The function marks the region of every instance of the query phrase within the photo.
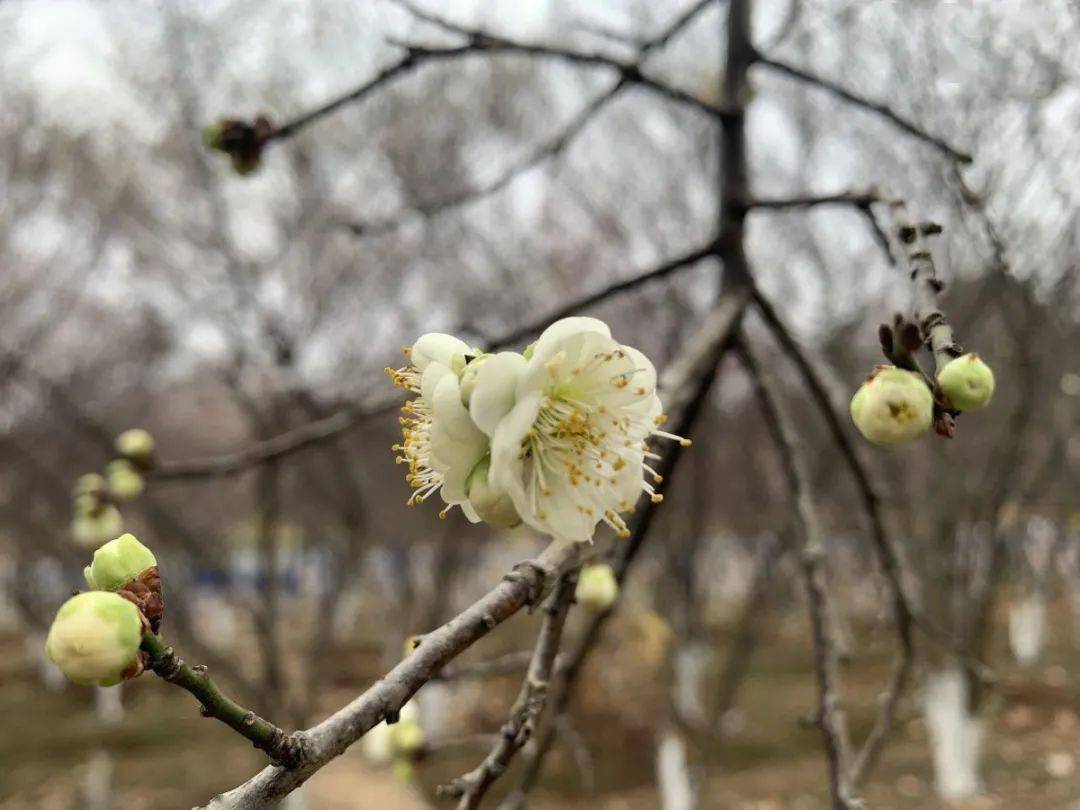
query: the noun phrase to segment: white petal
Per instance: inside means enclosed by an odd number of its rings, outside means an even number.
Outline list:
[[[424,372],[430,363],[437,362],[449,368],[453,355],[459,353],[468,353],[469,349],[466,343],[455,337],[440,333],[428,333],[423,335],[413,344],[410,354],[410,362],[420,372]]]
[[[566,478],[549,482],[549,493],[539,499],[540,512],[544,516],[532,515],[533,521],[529,520],[525,513],[519,512],[533,527],[550,534],[555,538],[574,541],[587,541],[593,537],[600,515],[589,516],[580,511],[575,504],[573,487]]]
[[[428,404],[433,403],[436,388],[438,384],[444,376],[449,375],[453,373],[448,366],[438,362],[430,362],[421,375],[421,395]]]
[[[510,494],[520,514],[522,506],[518,499],[524,496],[524,484],[522,474],[523,463],[519,457],[522,443],[538,414],[542,397],[541,393],[533,393],[517,402],[496,428],[492,436],[491,447],[491,462],[489,474],[489,485],[495,489]]]
[[[627,502],[632,507],[642,493],[643,474],[642,465],[644,459],[642,450],[632,450],[633,454],[632,458],[625,458],[627,464],[615,473],[615,489],[618,500]],[[629,451],[626,455],[630,455]]]
[[[590,317],[578,316],[565,318],[554,322],[543,331],[535,344],[533,358],[539,357],[541,364],[558,351],[554,346],[572,335],[584,332],[599,333],[606,337],[610,337],[610,329],[604,322]]]
[[[468,500],[460,502],[461,509],[470,523],[479,523],[483,521],[472,505]]]
[[[443,475],[442,496],[447,503],[458,503],[466,499],[466,483],[468,476],[477,463],[488,451],[488,438],[473,425],[467,411],[460,401],[459,382],[454,374],[444,374],[436,387],[431,405],[432,409],[431,444],[432,466]]]
[[[475,425],[487,435],[492,436],[498,424],[514,406],[517,380],[527,364],[524,357],[516,352],[501,352],[485,360],[478,368],[475,385],[470,401],[469,410]]]
[[[634,372],[631,382],[631,388],[644,388],[650,396],[655,392],[657,383],[657,373],[651,361],[641,352],[637,349],[623,344],[622,349],[629,357],[634,367]]]

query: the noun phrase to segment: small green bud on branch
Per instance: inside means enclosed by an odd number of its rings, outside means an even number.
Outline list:
[[[933,424],[934,408],[933,396],[924,378],[915,372],[890,366],[877,366],[851,400],[850,411],[854,423],[862,435],[874,444],[893,445],[911,441],[926,432]]]
[[[84,685],[112,686],[141,673],[143,666],[139,652],[145,621],[135,604],[119,595],[102,591],[92,591],[74,596],[59,609],[47,636],[46,654],[72,682]]]
[[[954,408],[961,411],[978,410],[988,405],[994,393],[995,381],[992,369],[975,353],[968,353],[947,363],[937,374],[937,382],[942,392]]]

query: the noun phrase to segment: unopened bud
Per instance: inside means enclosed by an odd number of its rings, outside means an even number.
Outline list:
[[[112,591],[118,590],[136,578],[146,569],[158,564],[152,552],[130,533],[126,533],[112,540],[95,551],[91,565],[86,568],[84,573],[89,586],[94,589]]]
[[[961,411],[978,410],[989,404],[995,390],[995,380],[991,368],[975,353],[969,353],[948,362],[938,373],[937,380],[942,392],[948,399],[951,405]]]
[[[403,719],[391,727],[391,741],[393,750],[396,755],[403,757],[412,757],[419,753],[425,745],[425,736],[421,726],[415,719]]]
[[[116,459],[106,466],[106,475],[110,494],[118,500],[124,501],[136,498],[142,493],[145,487],[145,481],[137,468],[128,459]]]
[[[143,630],[143,621],[135,605],[116,594],[96,591],[75,595],[59,609],[46,639],[46,654],[70,680],[78,684],[108,686],[118,684],[127,675],[139,672],[138,657]]]
[[[96,473],[89,473],[80,476],[77,480],[73,490],[73,495],[77,500],[80,496],[87,495],[97,497],[105,494],[107,488],[107,484],[104,477]]]
[[[580,573],[575,593],[575,601],[584,608],[594,612],[603,612],[610,608],[618,598],[619,592],[619,586],[611,566],[606,564],[584,566]]]
[[[118,509],[113,504],[98,504],[86,509],[82,499],[93,499],[93,496],[80,496],[76,500],[76,514],[71,526],[73,537],[78,545],[89,548],[96,548],[119,535],[123,528],[123,519]]]
[[[221,151],[225,150],[224,127],[220,121],[216,121],[204,126],[202,130],[202,139],[205,146],[210,149]]]
[[[247,176],[256,172],[261,166],[261,158],[237,153],[233,153],[230,155],[232,167],[235,173],[241,176]]]
[[[521,518],[508,494],[495,490],[490,486],[488,476],[491,458],[485,458],[478,463],[470,474],[466,485],[466,489],[470,504],[482,520],[492,526],[502,528],[514,527],[521,523]]]
[[[916,373],[891,366],[879,366],[867,382],[862,385],[851,400],[850,410],[852,419],[862,435],[873,443],[881,445],[893,445],[912,440],[928,430],[933,421],[933,397],[925,381]]]
[[[153,459],[155,444],[152,436],[147,430],[136,428],[122,432],[116,439],[114,445],[117,452],[121,457],[130,461],[141,469],[148,469]]]

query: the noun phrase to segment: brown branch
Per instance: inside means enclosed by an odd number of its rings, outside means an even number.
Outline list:
[[[851,91],[832,81],[773,57],[756,54],[755,62],[772,69],[792,79],[821,88],[840,99],[877,115],[906,133],[932,146],[957,163],[966,164],[973,162],[972,156],[953,147],[943,139],[930,133],[923,128],[898,113],[887,104],[870,100]]]
[[[398,43],[421,59],[445,59],[469,57],[480,54],[508,54],[540,59],[560,61],[579,66],[611,70],[625,82],[642,87],[668,100],[697,110],[714,119],[720,118],[724,113],[723,109],[674,86],[644,74],[640,60],[622,60],[597,51],[580,51],[544,43],[522,42],[482,30],[464,26],[417,8],[405,0],[395,0],[416,17],[452,34],[467,38],[464,45],[444,47],[438,46],[425,46],[413,43]]]
[[[865,191],[846,191],[823,195],[815,195],[811,194],[770,198],[763,197],[751,198],[745,202],[746,208],[753,210],[781,210],[795,208],[805,208],[831,205],[852,206],[858,209],[868,209],[872,204],[880,201],[882,197],[873,189]]]
[[[813,400],[824,419],[832,439],[852,476],[870,524],[872,543],[891,598],[893,617],[896,624],[899,652],[890,684],[883,698],[877,721],[856,758],[852,776],[853,785],[859,785],[875,762],[892,725],[898,703],[910,679],[915,653],[914,630],[916,617],[904,589],[902,569],[896,543],[885,519],[878,487],[856,449],[840,418],[841,410],[835,405],[819,372],[806,352],[780,318],[772,304],[759,290],[754,292],[754,302],[763,319],[784,352],[796,366]]]
[[[818,687],[817,723],[822,732],[827,756],[832,804],[836,810],[853,810],[861,805],[852,791],[849,772],[850,742],[846,719],[840,702],[835,630],[830,619],[825,569],[825,555],[818,521],[809,486],[809,476],[805,464],[805,453],[790,417],[780,400],[775,384],[744,340],[740,338],[736,348],[754,384],[761,411],[779,453],[794,505],[796,526],[801,539],[801,565],[808,601]]]
[[[439,789],[440,795],[459,797],[458,810],[472,810],[478,807],[489,789],[506,770],[515,755],[531,737],[546,703],[552,673],[566,618],[573,600],[577,578],[575,572],[570,572],[560,579],[545,611],[546,615],[530,662],[529,669],[518,696],[511,710],[509,719],[501,729],[498,740],[484,760],[473,770]]]
[[[143,638],[142,649],[149,658],[149,667],[161,678],[188,691],[201,703],[203,716],[215,718],[252,742],[255,747],[267,753],[273,763],[286,767],[296,767],[304,763],[304,741],[300,735],[288,733],[227,697],[208,675],[205,666],[189,666],[158,636],[148,632]]]
[[[305,751],[304,763],[296,768],[269,767],[238,787],[215,798],[207,807],[240,810],[264,807],[277,801],[294,790],[383,719],[395,720],[402,705],[450,661],[522,608],[536,603],[563,573],[576,567],[580,552],[579,545],[555,542],[535,559],[518,565],[496,586],[480,599],[441,627],[425,635],[421,645],[368,690],[319,724],[298,734]]]

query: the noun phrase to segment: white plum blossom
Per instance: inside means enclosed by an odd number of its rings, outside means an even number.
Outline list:
[[[428,333],[405,350],[411,362],[401,369],[385,369],[397,385],[418,395],[403,407],[402,426],[403,442],[393,447],[401,453],[397,460],[410,466],[406,479],[416,490],[409,500],[409,505],[424,501],[438,491],[448,506],[439,515],[444,516],[454,505],[460,505],[471,521],[480,520],[467,501],[466,483],[472,470],[488,452],[488,439],[473,423],[461,397],[459,374],[466,364],[466,357],[471,351],[463,341],[445,334]]]
[[[418,395],[403,407],[403,442],[393,448],[401,452],[398,461],[409,465],[407,480],[416,490],[408,503],[422,502],[438,491],[449,506],[460,505],[470,520],[511,527],[521,521],[556,538],[574,541],[591,540],[598,524],[603,521],[623,537],[629,532],[622,514],[630,512],[643,491],[658,503],[662,498],[653,487],[662,480],[649,462],[659,458],[647,443],[654,436],[690,443],[658,428],[665,420],[656,390],[657,378],[653,365],[640,351],[614,341],[606,324],[594,318],[570,317],[551,324],[524,354],[508,351],[485,355],[450,335],[426,334],[406,351],[411,363],[400,369],[386,369],[397,385]]]
[[[521,518],[532,527],[558,538],[576,541],[590,540],[598,523],[604,521],[623,537],[629,532],[621,513],[630,512],[643,490],[655,501],[663,499],[652,486],[662,480],[648,462],[659,458],[646,443],[655,435],[689,444],[688,440],[658,429],[665,419],[656,390],[656,372],[651,362],[638,350],[615,342],[607,325],[595,318],[577,317],[559,320],[543,332],[527,357],[496,355],[479,369],[469,408],[476,426],[491,438],[490,487],[508,494]]]

